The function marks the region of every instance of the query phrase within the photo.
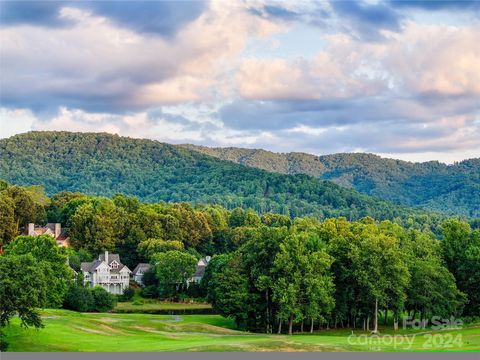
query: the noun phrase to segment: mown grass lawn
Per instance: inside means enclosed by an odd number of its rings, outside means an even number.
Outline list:
[[[113,312],[124,313],[150,313],[171,311],[202,311],[209,310],[212,308],[210,304],[202,303],[183,303],[163,302],[158,300],[152,299],[141,299],[136,301],[122,302],[118,302]]]
[[[45,310],[42,314],[46,328],[40,330],[20,328],[18,319],[13,320],[10,326],[6,327],[7,340],[10,344],[9,351],[119,351],[123,352],[134,351],[460,351],[480,351],[480,324],[470,325],[458,330],[438,331],[425,330],[421,332],[401,331],[393,337],[390,330],[382,329],[379,339],[355,330],[353,338],[351,330],[323,330],[313,334],[275,335],[255,334],[237,331],[232,321],[217,315],[154,315],[144,314],[78,313],[65,310]]]

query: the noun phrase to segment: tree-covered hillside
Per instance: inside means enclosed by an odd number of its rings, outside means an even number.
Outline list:
[[[287,175],[269,172],[221,160],[187,149],[154,141],[134,139],[101,133],[32,132],[0,140],[0,178],[19,185],[43,185],[49,194],[65,191],[80,191],[87,194],[110,196],[119,193],[136,196],[145,201],[185,201],[195,203],[216,203],[231,209],[236,207],[251,208],[261,213],[274,212],[293,216],[311,215],[321,218],[336,216],[345,216],[350,219],[357,219],[367,215],[379,219],[391,219],[397,217],[405,219],[423,215],[417,212],[366,196],[327,181],[319,181],[307,175]]]
[[[376,155],[360,153],[347,153],[319,156],[302,153],[275,153],[259,149],[227,148],[212,148],[190,145],[183,146],[218,158],[269,171],[290,174],[307,174],[323,180],[330,180],[340,185],[352,188],[360,192],[399,204],[422,207],[451,214],[459,214],[474,217],[480,217],[480,159],[472,159],[449,165],[434,161],[422,163],[414,163],[398,160],[382,158]]]

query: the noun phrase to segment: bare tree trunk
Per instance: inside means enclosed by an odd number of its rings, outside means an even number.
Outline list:
[[[374,328],[373,333],[378,333],[378,299],[375,299],[375,306],[374,323]]]
[[[370,331],[370,317],[368,314],[367,318],[367,322],[366,320],[367,326],[367,331]]]
[[[278,333],[279,334],[281,334],[282,330],[282,320],[279,320]]]
[[[394,329],[395,331],[398,330],[398,319],[397,315],[394,315]]]
[[[314,327],[314,320],[315,319],[311,318],[311,322],[310,333],[313,333]]]
[[[266,290],[265,297],[267,306],[266,307],[266,333],[270,333],[270,324],[269,307],[269,298],[268,287]]]
[[[289,335],[292,335],[293,331],[293,315],[291,314],[289,318],[289,329],[288,331]]]
[[[303,334],[304,330],[304,319],[302,319],[301,324],[300,330]]]
[[[364,317],[363,319],[363,325],[362,328],[364,332],[366,329],[366,321]]]

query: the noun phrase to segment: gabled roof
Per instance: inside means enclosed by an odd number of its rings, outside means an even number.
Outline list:
[[[56,240],[63,241],[69,240],[69,236],[67,235],[67,231],[64,229],[62,229],[60,235],[58,236]]]
[[[193,277],[203,277],[205,273],[206,266],[204,265],[198,265],[196,271],[193,275]]]
[[[204,260],[203,258],[199,260],[197,264],[197,266],[206,266],[207,262],[206,264],[205,258]]]
[[[200,278],[204,276],[206,267],[208,265],[210,258],[211,257],[205,257],[203,258],[202,258],[198,261],[196,271],[193,275],[193,277],[200,277]]]
[[[91,262],[81,262],[81,267],[80,265],[81,270],[85,272],[89,272],[92,264]]]
[[[95,260],[92,262],[82,262],[81,265],[81,270],[85,272],[94,272],[97,268],[101,266],[101,264],[105,264],[105,266],[109,266],[102,260]],[[110,273],[119,273],[123,270],[125,269],[130,273],[132,272],[131,271],[127,266],[120,263],[118,268],[116,269],[110,268]],[[110,262],[111,264],[115,259]]]
[[[55,237],[55,228],[56,224],[54,223],[48,223],[44,226],[35,226],[35,224],[33,230],[33,234],[34,236],[45,235],[50,235],[54,237]],[[69,236],[67,234],[67,230],[61,227],[61,231],[58,237],[55,238],[56,240],[64,242],[69,240]],[[24,235],[28,235],[28,227],[24,230]]]
[[[109,267],[110,265],[113,261],[116,261],[118,264],[122,265],[121,263],[119,254],[108,254],[108,263]],[[105,254],[103,253],[99,255],[99,260],[104,261],[105,261]]]
[[[95,260],[92,262],[82,262],[81,265],[81,270],[87,272],[92,272],[94,271],[104,262],[99,260]]]
[[[43,227],[34,227],[33,232],[34,232],[34,236],[45,235],[54,235],[54,230],[51,229],[47,226]],[[24,232],[25,235],[28,235],[28,227]]]
[[[134,268],[133,273],[135,276],[138,273],[144,273],[150,269],[151,265],[148,263],[140,263]]]
[[[131,273],[131,271],[126,265],[122,265],[116,269],[114,268],[110,268],[110,273],[117,274],[121,272],[123,270],[127,270],[128,273]]]
[[[121,268],[120,268],[119,272],[124,271],[122,270],[127,270],[130,274],[132,271],[125,265]]]

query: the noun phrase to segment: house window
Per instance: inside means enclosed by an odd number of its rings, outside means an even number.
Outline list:
[[[110,266],[111,266],[112,269],[118,269],[119,264],[115,261],[113,261]]]

